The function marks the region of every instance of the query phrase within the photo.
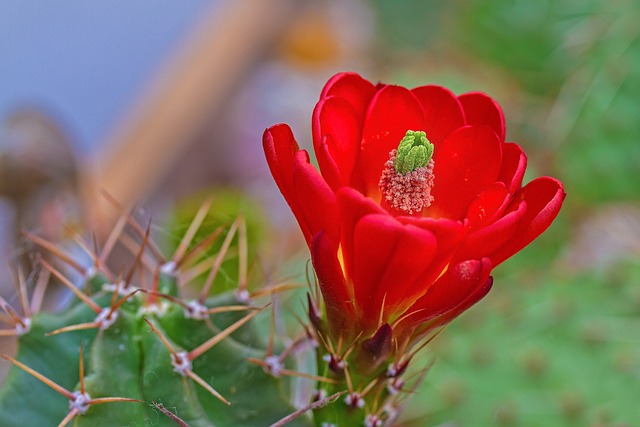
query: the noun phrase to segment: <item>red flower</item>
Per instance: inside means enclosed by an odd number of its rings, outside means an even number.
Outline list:
[[[268,164],[276,182],[298,221],[311,252],[332,330],[345,335],[362,333],[368,337],[384,323],[392,325],[395,334],[416,336],[452,319],[487,294],[492,284],[491,269],[523,248],[544,231],[557,215],[565,195],[562,184],[551,177],[538,178],[521,188],[527,158],[519,145],[505,141],[505,126],[501,107],[485,94],[475,92],[457,96],[446,88],[430,85],[409,90],[395,85],[373,84],[354,73],[342,73],[331,78],[324,88],[313,114],[313,140],[320,173],[310,164],[308,153],[299,148],[289,127],[283,123],[265,130],[263,142]]]

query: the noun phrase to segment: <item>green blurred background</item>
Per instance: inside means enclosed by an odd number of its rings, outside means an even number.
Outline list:
[[[82,183],[92,181],[91,173],[113,162],[131,184],[152,174],[154,181],[134,196],[136,201],[161,218],[176,205],[189,207],[194,195],[222,185],[249,193],[266,209],[271,226],[263,262],[276,266],[295,254],[307,256],[295,223],[269,176],[259,143],[263,128],[279,121],[290,122],[302,146],[310,148],[310,115],[323,83],[337,71],[354,70],[371,80],[407,85],[442,84],[457,93],[484,90],[504,108],[507,124],[507,139],[522,144],[530,159],[526,180],[550,174],[565,182],[567,197],[562,213],[545,235],[495,271],[495,287],[487,298],[456,321],[423,353],[427,362],[435,361],[423,385],[413,396],[402,419],[401,426],[477,427],[494,426],[549,427],[573,426],[606,427],[640,427],[640,223],[640,3],[636,0],[448,0],[327,0],[322,2],[263,0],[274,5],[267,17],[252,21],[251,8],[235,16],[232,9],[251,2],[216,2],[211,11],[205,2],[185,2],[181,20],[215,28],[207,20],[255,22],[245,30],[246,44],[236,36],[219,53],[214,68],[234,70],[233,76],[212,75],[205,81],[225,87],[222,92],[206,86],[218,103],[195,104],[200,109],[176,122],[184,132],[153,147],[171,158],[169,167],[133,167],[138,175],[128,175],[126,163],[143,164],[146,157],[125,149],[121,158],[106,155],[122,140],[134,145],[137,138],[105,130],[146,116],[149,129],[158,124],[153,108],[129,111],[129,106],[151,99],[170,108],[174,99],[162,89],[180,81],[184,71],[201,65],[180,55],[196,45],[208,59],[207,43],[195,42],[176,32],[169,43],[157,36],[168,23],[159,22],[137,30],[158,41],[158,56],[170,58],[164,66],[151,62],[138,81],[121,84],[114,80],[131,61],[112,61],[95,94],[76,105],[58,101],[72,92],[28,93],[27,101],[44,100],[45,111],[55,111],[50,125],[67,131],[67,143],[76,154],[76,173],[61,172],[53,182],[46,173],[42,186],[48,197],[31,188],[10,191],[3,186],[3,250],[12,259],[13,227],[51,229],[52,218],[77,217],[82,210],[51,207],[51,199],[83,199]],[[125,36],[137,29],[111,24],[101,12],[101,26],[89,25],[92,31],[108,32],[96,39],[95,57],[107,54],[99,43],[109,44],[109,31]],[[132,45],[124,40],[118,54],[138,57],[150,47]],[[109,114],[99,109],[103,98],[123,92]],[[24,115],[38,123],[43,105],[30,103]],[[71,62],[78,79],[92,79],[92,71]],[[89,10],[70,1],[66,6],[69,18]],[[13,142],[6,131],[0,140],[5,160]],[[4,100],[0,110],[6,115],[22,105]],[[278,18],[282,24],[261,32],[251,30]],[[178,234],[186,221],[164,228],[164,234]],[[20,28],[34,26],[29,13],[22,13]],[[119,197],[117,183],[97,180]],[[3,77],[7,89],[23,73]],[[142,19],[149,13],[143,6],[130,12]],[[233,46],[258,46],[248,54]],[[61,181],[73,183],[60,197]],[[158,75],[164,76],[164,86],[152,86]],[[102,119],[100,126],[86,127],[96,116]],[[16,127],[15,121],[5,120],[4,130]],[[25,51],[38,62],[37,49]],[[57,149],[35,145],[40,159],[44,149]],[[85,30],[71,35],[80,43]],[[23,211],[46,213],[27,218]],[[211,33],[218,41],[227,35]],[[281,270],[281,275],[302,273]],[[46,161],[40,169],[52,170]]]

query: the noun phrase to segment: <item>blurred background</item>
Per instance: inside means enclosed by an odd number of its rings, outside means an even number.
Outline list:
[[[568,195],[561,215],[544,236],[496,270],[494,291],[480,304],[452,324],[425,353],[436,361],[403,417],[403,426],[599,426],[640,426],[640,218],[640,2],[636,0],[454,0],[446,2],[431,0],[277,0],[92,2],[70,0],[60,3],[31,0],[0,3],[0,259],[0,292],[11,304],[16,302],[12,274],[18,264],[30,271],[30,248],[18,230],[35,230],[53,240],[64,238],[63,223],[95,231],[99,237],[109,230],[117,214],[100,193],[105,190],[126,207],[139,206],[170,234],[172,225],[161,225],[170,212],[219,189],[246,194],[269,214],[266,262],[276,266],[295,253],[304,256],[303,239],[269,175],[261,148],[262,130],[275,122],[289,122],[301,146],[310,148],[310,116],[324,82],[337,71],[352,70],[371,80],[414,86],[439,83],[458,93],[483,90],[500,103],[506,115],[508,140],[519,142],[530,156],[526,181],[539,175],[552,175],[564,181]],[[14,339],[0,338],[2,350],[11,352]]]

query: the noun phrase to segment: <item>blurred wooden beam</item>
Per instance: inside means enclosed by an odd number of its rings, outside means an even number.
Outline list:
[[[154,190],[160,180],[216,112],[223,108],[225,102],[250,69],[264,54],[265,50],[284,30],[305,1],[301,0],[235,0],[220,2],[200,24],[185,44],[161,72],[104,146],[105,150],[96,157],[97,164],[89,168],[83,181],[87,184],[83,191],[92,228],[101,234],[110,228],[117,214],[100,192],[106,191],[127,208]]]

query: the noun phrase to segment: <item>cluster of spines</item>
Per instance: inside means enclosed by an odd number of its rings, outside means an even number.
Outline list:
[[[318,373],[329,379],[318,383],[318,388],[314,394],[314,400],[327,399],[330,393],[335,405],[344,405],[347,411],[339,410],[334,412],[354,415],[349,421],[354,425],[359,421],[363,427],[379,427],[392,424],[399,414],[408,396],[414,393],[423,380],[430,366],[420,369],[408,369],[418,352],[424,349],[443,329],[438,329],[418,338],[419,345],[413,346],[411,339],[400,342],[393,334],[393,327],[383,322],[381,315],[378,329],[371,337],[365,337],[361,334],[347,338],[345,335],[332,335],[322,318],[321,311],[322,302],[316,281],[313,292],[309,293],[307,311],[310,326],[307,332],[317,344]],[[336,393],[343,397],[339,400],[335,399]],[[334,425],[330,422],[324,422],[328,427]],[[328,417],[318,414],[323,419]],[[393,325],[402,320],[398,319]],[[334,418],[329,414],[328,419]]]
[[[26,302],[27,285],[22,272],[18,273],[19,293],[23,316],[19,314],[0,296],[0,305],[6,314],[0,315],[0,320],[13,328],[0,329],[0,336],[19,336],[29,332],[32,316],[39,311],[50,275],[54,277],[97,314],[94,321],[67,326],[51,331],[46,335],[53,335],[94,328],[103,331],[112,326],[117,319],[120,308],[134,297],[140,300],[143,319],[149,327],[149,332],[157,335],[169,352],[173,370],[185,378],[189,378],[229,406],[230,402],[211,385],[191,370],[192,361],[206,352],[252,319],[269,304],[258,307],[250,305],[251,300],[288,290],[292,285],[276,285],[251,292],[247,289],[248,255],[246,225],[242,217],[237,218],[228,228],[220,249],[212,259],[201,256],[225,230],[221,226],[190,249],[191,244],[210,207],[211,201],[206,201],[197,213],[172,257],[166,260],[149,237],[150,226],[143,228],[129,212],[123,212],[100,251],[94,237],[92,250],[77,233],[70,230],[74,240],[92,258],[92,266],[85,267],[62,248],[27,231],[26,237],[84,277],[89,294],[111,292],[110,304],[103,308],[93,297],[74,285],[54,264],[40,257],[41,271],[34,290],[31,303]],[[183,308],[184,317],[205,322],[214,331],[210,316],[222,312],[245,311],[249,312],[230,326],[216,333],[208,340],[189,352],[175,347],[167,338],[153,320],[155,315],[166,311],[166,304],[176,304]],[[79,391],[70,391],[10,356],[0,354],[5,359],[68,398],[70,410],[59,426],[67,425],[73,418],[86,412],[91,405],[112,402],[141,402],[127,397],[91,398],[84,387],[84,368],[81,356]],[[239,272],[236,293],[237,304],[210,308],[206,306],[206,300],[236,234],[238,238],[238,254]],[[283,375],[308,377],[314,381],[322,378],[284,368],[284,361],[308,337],[307,333],[298,338],[279,355],[274,355],[274,333],[272,327],[266,354],[264,360],[248,359],[254,363],[261,365],[267,373],[276,377]],[[115,275],[106,265],[110,254],[118,242],[135,255],[135,260],[126,274]],[[186,301],[177,296],[177,289],[208,270],[210,270],[198,298]],[[185,423],[157,402],[150,403],[178,423]],[[290,420],[317,406],[317,402],[286,417]],[[141,288],[132,285],[135,273],[140,273]],[[285,419],[273,425],[284,425]],[[131,233],[124,233],[127,224]]]

